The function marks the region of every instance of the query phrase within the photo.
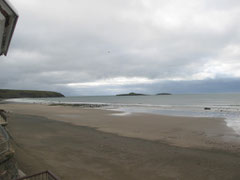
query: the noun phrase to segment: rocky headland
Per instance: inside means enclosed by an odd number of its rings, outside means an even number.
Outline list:
[[[54,97],[64,97],[64,95],[58,92],[49,91],[45,91],[29,90],[16,90],[4,89],[0,89],[0,99],[17,98],[37,98]]]
[[[173,95],[170,93],[157,93],[159,94],[155,94],[158,95]]]
[[[143,94],[131,92],[132,93],[124,94],[118,94],[115,96],[146,96],[146,94]]]

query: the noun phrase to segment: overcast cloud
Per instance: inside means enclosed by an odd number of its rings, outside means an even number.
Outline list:
[[[52,90],[61,92],[67,95],[97,95],[123,93],[131,91],[148,93],[169,92],[177,93],[240,92],[240,86],[234,83],[240,84],[240,4],[239,0],[122,0],[50,0],[10,0],[18,11],[20,16],[10,49],[7,57],[1,57],[0,66],[0,80],[1,88]]]

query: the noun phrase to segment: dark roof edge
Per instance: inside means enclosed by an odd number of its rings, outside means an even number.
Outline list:
[[[16,24],[18,20],[18,15],[16,11],[13,7],[9,2],[10,1],[4,0],[3,1],[7,6],[14,14],[16,16],[14,20],[13,27],[11,29],[10,37],[8,41],[8,45],[5,52],[4,53],[5,57],[6,56],[10,45],[10,43],[12,39],[13,34],[16,26]]]
[[[18,17],[18,15],[17,11],[11,3],[7,0],[3,0],[3,3],[4,1],[7,6],[15,15],[16,16]]]

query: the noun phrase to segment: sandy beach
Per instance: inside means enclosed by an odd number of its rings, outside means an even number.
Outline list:
[[[240,149],[239,136],[231,128],[227,127],[224,119],[212,118],[199,118],[167,116],[148,114],[134,114],[126,116],[120,116],[112,115],[118,112],[95,109],[86,109],[78,107],[62,106],[52,106],[36,104],[1,104],[0,108],[9,111],[9,131],[13,138],[13,144],[16,151],[16,156],[20,168],[28,174],[30,174],[48,169],[53,171],[60,177],[67,180],[76,179],[240,179],[240,156],[239,158]]]

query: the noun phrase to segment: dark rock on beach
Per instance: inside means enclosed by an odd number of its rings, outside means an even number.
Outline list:
[[[211,108],[209,107],[205,107],[204,110],[211,110]]]
[[[57,103],[52,103],[54,104],[50,104],[50,106],[70,106],[75,107],[90,108],[101,108],[99,107],[109,106],[106,104],[71,104]]]

